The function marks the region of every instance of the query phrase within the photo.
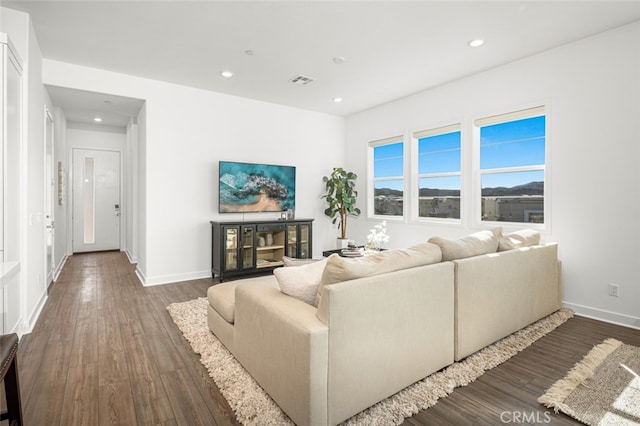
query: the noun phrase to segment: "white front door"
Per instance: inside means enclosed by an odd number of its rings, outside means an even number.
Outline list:
[[[99,150],[73,149],[73,252],[80,252],[112,250],[120,250],[120,151]]]

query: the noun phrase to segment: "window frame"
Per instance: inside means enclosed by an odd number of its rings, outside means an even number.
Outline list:
[[[550,203],[551,198],[550,193],[549,170],[550,122],[549,105],[546,103],[507,112],[479,117],[472,120],[473,160],[473,172],[472,219],[473,226],[483,228],[499,227],[520,229],[525,227],[542,231],[549,231],[551,226]],[[543,171],[543,211],[544,223],[522,222],[496,221],[482,220],[482,179],[484,175],[499,173],[524,172],[529,171]],[[545,116],[545,125],[544,134],[545,138],[544,157],[544,164],[521,166],[500,167],[481,169],[481,157],[480,153],[481,147],[481,127],[536,117]]]
[[[404,134],[398,134],[398,135],[368,142],[367,149],[367,218],[371,219],[393,221],[404,221],[407,214],[407,207],[410,200],[407,197],[408,190],[407,167],[407,149],[406,139]],[[375,214],[375,183],[383,181],[390,181],[402,179],[403,185],[403,194],[402,198],[403,202],[402,215],[387,215]],[[396,144],[398,143],[402,144],[403,151],[402,156],[402,175],[379,178],[374,178],[375,174],[374,151],[376,147]]]
[[[450,124],[432,127],[412,132],[411,169],[411,186],[412,190],[410,199],[411,205],[411,220],[420,223],[436,223],[461,224],[465,215],[464,210],[465,203],[463,195],[464,181],[464,133],[462,121],[458,121]],[[419,199],[420,182],[420,178],[448,177],[451,176],[458,176],[460,180],[460,218],[421,217],[419,211],[420,197]],[[452,172],[420,173],[419,160],[419,140],[425,137],[442,135],[454,132],[460,132],[460,168],[459,172]]]

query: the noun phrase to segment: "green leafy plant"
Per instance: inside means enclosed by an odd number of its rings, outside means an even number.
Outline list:
[[[346,239],[347,218],[349,215],[353,216],[357,216],[361,213],[360,209],[356,207],[357,192],[355,188],[355,183],[357,176],[355,173],[346,171],[342,168],[333,168],[331,175],[322,177],[325,184],[327,193],[321,197],[326,199],[328,206],[324,211],[325,215],[332,219],[334,225],[339,218],[338,228],[340,229],[340,238]]]

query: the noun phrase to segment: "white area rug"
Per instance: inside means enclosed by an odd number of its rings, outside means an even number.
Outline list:
[[[502,363],[563,323],[573,316],[573,311],[562,309],[557,312],[440,371],[412,385],[345,421],[344,425],[398,425],[421,410],[431,407],[441,398],[451,394],[456,387],[468,385],[488,370]],[[196,353],[200,354],[202,363],[205,367],[234,412],[239,422],[248,425],[292,425],[293,423],[244,369],[233,356],[208,329],[207,320],[207,298],[199,298],[191,301],[171,304],[167,308],[174,321]]]

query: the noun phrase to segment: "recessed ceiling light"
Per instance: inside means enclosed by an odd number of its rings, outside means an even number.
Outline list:
[[[343,98],[339,97],[335,97],[334,99],[333,97],[333,101],[337,103],[339,103],[343,101]]]
[[[98,122],[98,123],[103,121],[103,119],[99,117],[95,117],[93,120],[95,121],[93,122]]]
[[[226,70],[224,70],[220,72],[220,75],[225,78],[230,78],[234,75],[232,71]]]
[[[248,56],[252,56],[254,53],[254,51],[249,49],[247,50],[245,50],[245,54]]]
[[[343,64],[345,62],[345,58],[343,57],[334,57],[333,60],[334,63],[337,64]]]
[[[479,47],[483,45],[484,44],[484,40],[480,39],[475,39],[470,41],[469,41],[468,45],[471,47]]]

